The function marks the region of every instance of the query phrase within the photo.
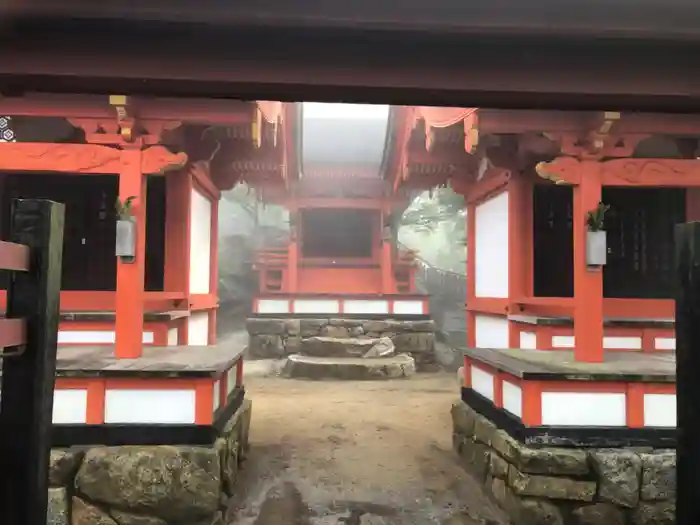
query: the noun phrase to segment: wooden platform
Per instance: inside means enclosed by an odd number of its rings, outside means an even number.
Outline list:
[[[565,350],[555,350],[499,349],[464,349],[465,356],[521,379],[537,380],[607,381],[675,383],[676,371],[675,353],[667,352],[646,353],[627,351],[605,351],[603,363],[583,363],[574,361],[573,351]]]
[[[58,350],[56,375],[61,378],[80,377],[150,377],[154,378],[177,377],[181,378],[216,377],[232,367],[241,357],[245,349],[245,346],[169,346],[165,347],[155,346],[144,346],[142,358],[135,359],[115,359],[113,346],[102,346],[83,345],[79,346],[61,346]]]

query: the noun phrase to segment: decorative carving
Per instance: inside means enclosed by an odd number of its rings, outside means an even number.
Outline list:
[[[601,163],[601,171],[604,185],[675,186],[700,186],[700,160],[658,159],[616,159]]]
[[[107,146],[88,144],[25,143],[9,142],[0,144],[0,171],[48,171],[74,173],[89,173],[100,174],[119,173],[121,169],[120,158],[121,153],[119,149]]]
[[[187,162],[188,158],[186,153],[182,152],[176,153],[172,153],[163,146],[153,146],[143,150],[141,164],[142,173],[147,174],[160,174],[183,167]]]
[[[535,167],[535,171],[541,178],[552,181],[556,184],[564,184],[575,185],[579,183],[580,179],[580,161],[572,157],[559,157],[549,162],[539,162]]]

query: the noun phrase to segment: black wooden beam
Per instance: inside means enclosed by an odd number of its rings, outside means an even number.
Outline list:
[[[677,381],[677,506],[676,525],[695,525],[700,523],[700,454],[700,342],[700,222],[692,222],[687,224],[677,225],[675,234],[677,275],[676,286],[676,347]]]
[[[2,522],[11,525],[35,525],[46,521],[48,489],[48,469],[51,441],[53,398],[54,391],[63,242],[64,206],[55,202],[35,200],[16,200],[13,204],[10,229],[10,241],[28,246],[30,250],[30,268],[28,272],[14,272],[8,286],[7,301],[7,316],[11,318],[24,318],[27,324],[27,337],[22,354],[3,358],[2,396],[0,403],[0,439],[2,444],[0,478],[3,499]]]

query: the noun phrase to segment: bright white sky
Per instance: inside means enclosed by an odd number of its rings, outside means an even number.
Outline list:
[[[308,118],[331,118],[335,119],[339,118],[376,119],[386,120],[389,112],[389,105],[371,105],[353,104],[331,103],[319,103],[305,102],[303,105],[304,116]]]

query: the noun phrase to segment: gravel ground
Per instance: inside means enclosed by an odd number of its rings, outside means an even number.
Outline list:
[[[301,381],[278,378],[261,372],[275,368],[261,363],[257,369],[251,366],[246,378],[247,394],[253,402],[251,454],[241,475],[240,490],[229,512],[228,523],[234,525],[507,525],[506,517],[483,493],[480,485],[461,469],[451,448],[450,406],[459,391],[454,373],[420,374],[409,380],[367,382]]]

